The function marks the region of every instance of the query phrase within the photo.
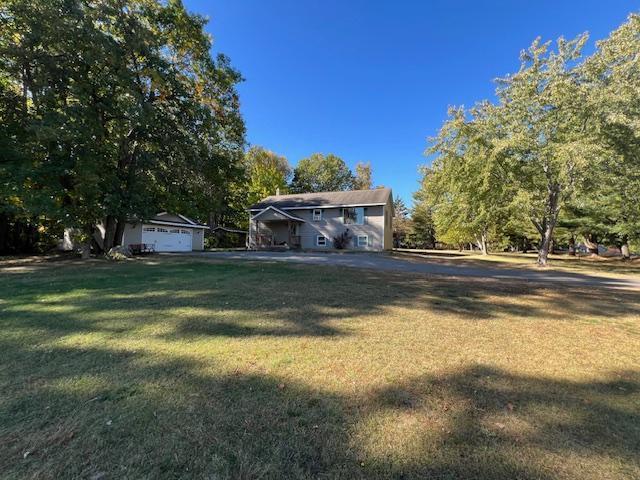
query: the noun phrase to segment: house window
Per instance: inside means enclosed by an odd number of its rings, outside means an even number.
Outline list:
[[[156,231],[155,227],[145,227],[144,226],[143,231],[148,232],[154,232]]]
[[[317,246],[321,246],[323,247],[327,245],[327,238],[321,235],[318,235],[316,238],[316,244]]]
[[[365,223],[366,209],[365,207],[353,207],[349,208],[343,208],[343,223],[346,224],[362,225]]]
[[[368,246],[368,236],[366,235],[358,235],[357,238],[357,246],[360,247],[364,247]]]
[[[159,227],[158,229],[157,227],[157,231],[160,232],[167,233],[168,231],[167,229]]]
[[[322,209],[313,209],[313,221],[321,221],[322,219]]]

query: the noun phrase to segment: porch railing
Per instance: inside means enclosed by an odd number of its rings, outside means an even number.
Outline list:
[[[253,234],[248,239],[248,245],[247,245],[249,249],[256,249],[265,248],[278,247],[301,248],[301,236],[297,235],[290,235],[288,243],[287,241],[285,246],[284,244],[276,245],[275,239],[272,234]]]
[[[272,246],[273,244],[273,235],[269,234],[259,234],[257,235],[256,236],[256,245],[259,247],[265,247]]]

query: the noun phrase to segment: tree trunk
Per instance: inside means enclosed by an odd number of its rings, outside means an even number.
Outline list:
[[[487,239],[487,235],[483,233],[481,236],[476,239],[476,243],[482,254],[483,255],[488,255]]]
[[[550,224],[545,230],[541,238],[540,247],[538,253],[537,264],[540,266],[546,266],[548,261],[548,256],[550,249],[551,245],[551,241],[553,230]]]
[[[575,237],[576,236],[572,235],[571,236],[569,239],[569,245],[568,254],[572,256],[575,256],[576,254]]]
[[[118,246],[122,245],[124,231],[126,224],[126,216],[120,216],[117,218],[117,222],[114,234],[113,242],[113,246]]]
[[[0,254],[5,254],[10,252],[9,246],[10,247],[8,239],[9,237],[9,216],[3,213],[0,213]]]
[[[109,252],[111,248],[115,245],[114,240],[116,228],[116,218],[112,215],[107,215],[105,222],[105,231],[103,243],[103,248],[104,252]]]
[[[90,242],[86,242],[81,244],[80,249],[81,247],[81,258],[85,260],[90,258],[91,244]]]
[[[548,256],[551,248],[551,244],[554,231],[558,219],[559,211],[559,203],[560,189],[556,184],[555,186],[549,186],[546,216],[543,220],[539,230],[541,234],[541,239],[538,252],[537,263],[540,266],[546,266],[548,262]]]
[[[594,237],[593,234],[586,234],[584,240],[585,240],[585,244],[589,253],[592,255],[596,255],[596,257],[599,253],[598,246],[598,242],[597,238]]]
[[[630,252],[630,248],[628,242],[628,237],[625,235],[622,240],[622,244],[620,248],[621,253],[623,260],[630,260],[631,257]]]

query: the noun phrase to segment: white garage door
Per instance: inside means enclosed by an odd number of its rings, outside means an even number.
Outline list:
[[[144,226],[142,234],[142,244],[155,244],[155,250],[159,252],[167,252],[192,251],[192,234],[191,230],[167,227],[156,227]]]

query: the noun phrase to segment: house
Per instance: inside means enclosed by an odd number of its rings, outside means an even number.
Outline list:
[[[122,244],[126,246],[144,244],[153,244],[156,252],[173,252],[199,250],[204,250],[204,232],[210,227],[198,223],[182,215],[162,212],[147,220],[127,223],[124,230]]]
[[[277,248],[297,248],[319,250],[329,250],[335,248],[333,239],[346,232],[351,239],[345,249],[354,250],[380,251],[392,249],[392,226],[393,210],[392,191],[388,187],[379,189],[314,193],[304,194],[276,195],[268,197],[250,207],[249,234],[247,244],[248,249]]]

